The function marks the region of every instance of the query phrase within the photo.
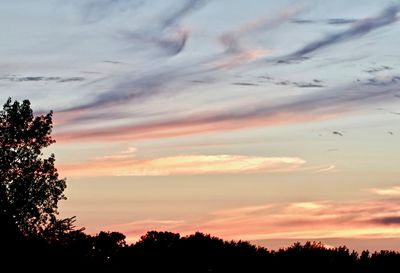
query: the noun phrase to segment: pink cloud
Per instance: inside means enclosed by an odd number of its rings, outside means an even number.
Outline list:
[[[314,121],[325,120],[336,116],[336,114],[292,113],[278,112],[280,113],[272,113],[263,115],[259,114],[252,116],[245,115],[243,118],[236,116],[218,118],[219,115],[224,115],[220,113],[215,117],[215,113],[201,113],[183,118],[179,119],[131,125],[127,125],[111,128],[82,130],[78,131],[65,130],[62,132],[56,132],[55,137],[58,141],[63,142],[82,140],[90,141],[99,140],[131,140],[161,138],[171,138],[181,136],[212,133],[218,131],[229,131],[268,126],[273,126]]]
[[[208,217],[202,217],[201,220],[197,219],[167,222],[163,224],[157,223],[151,223],[141,228],[137,222],[123,226],[123,231],[129,233],[131,238],[137,238],[148,230],[168,230],[188,234],[198,231],[209,233],[226,239],[245,240],[255,241],[260,240],[289,239],[298,240],[303,239],[346,238],[371,239],[400,237],[399,221],[400,217],[400,201],[386,200],[379,201],[344,202],[330,201],[316,201],[288,203],[271,203],[224,209],[208,213]]]

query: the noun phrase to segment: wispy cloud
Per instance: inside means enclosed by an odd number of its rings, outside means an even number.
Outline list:
[[[283,80],[277,79],[270,76],[262,76],[259,78],[264,79],[271,83],[280,86],[278,85],[285,86],[291,86],[301,88],[320,88],[325,87],[322,80],[314,79],[310,81],[299,81]]]
[[[372,193],[384,196],[400,196],[400,186],[392,186],[394,187],[382,188],[373,188],[369,190],[372,192]]]
[[[303,159],[296,157],[264,157],[237,155],[183,155],[164,157],[152,159],[139,159],[134,157],[135,149],[128,149],[128,150],[117,154],[96,158],[92,160],[72,165],[60,165],[60,171],[64,174],[71,176],[158,176],[181,175],[221,174],[238,173],[288,172],[297,170],[306,163]]]
[[[142,5],[144,1],[142,0],[91,0],[93,1],[85,2],[79,5],[83,22],[88,23],[95,23],[100,21],[110,16],[119,10],[121,12],[125,10],[132,9],[136,8]]]
[[[203,5],[208,1],[206,0],[186,0],[184,4],[180,7],[174,11],[166,15],[161,21],[162,27],[167,28],[179,24],[181,20],[191,12],[197,9]]]
[[[389,66],[378,66],[374,67],[371,67],[363,71],[370,74],[373,74],[387,70],[392,70],[393,68]]]
[[[388,86],[400,82],[400,76],[396,75],[392,76],[377,77],[371,78],[366,81],[362,82],[362,83],[367,85],[382,86]]]
[[[139,42],[147,47],[147,45],[154,45],[168,56],[174,56],[180,53],[184,48],[190,33],[189,29],[181,26],[181,20],[192,12],[201,7],[208,1],[205,0],[187,0],[179,7],[170,6],[169,10],[164,11],[162,16],[154,23],[154,27],[150,28],[148,26],[144,29],[122,31],[122,36],[129,41],[134,42]]]
[[[393,82],[387,86],[350,84],[351,85],[294,97],[283,102],[260,102],[256,104],[244,104],[240,107],[213,110],[184,115],[150,121],[140,124],[129,124],[119,127],[88,130],[84,132],[63,131],[57,135],[57,139],[64,140],[83,139],[135,139],[169,137],[173,137],[227,130],[235,130],[247,128],[306,122],[326,119],[341,115],[380,101],[393,100],[393,95],[398,94],[398,82]]]
[[[386,225],[400,225],[400,216],[390,216],[388,217],[377,218],[372,220],[370,220],[374,223],[376,223]]]
[[[300,49],[280,59],[282,61],[299,60],[297,59],[302,58],[309,54],[329,46],[346,41],[364,36],[365,35],[372,31],[394,23],[399,20],[398,13],[400,9],[400,5],[396,4],[388,7],[384,10],[378,16],[364,19],[359,21],[351,26],[347,29],[327,36],[323,38],[310,43],[306,45]]]
[[[355,202],[321,201],[312,201],[281,203],[268,203],[237,207],[231,207],[210,212],[208,216],[204,216],[200,219],[189,219],[184,222],[174,221],[165,225],[150,222],[144,228],[162,230],[166,228],[171,231],[189,234],[198,230],[228,239],[254,240],[273,239],[292,239],[354,238],[379,239],[400,236],[400,231],[398,227],[400,223],[400,216],[398,212],[400,208],[400,200],[364,201],[360,200]],[[140,221],[120,226],[128,233],[131,240],[136,239],[147,230],[139,226]]]
[[[158,48],[162,50],[167,56],[173,56],[179,54],[183,50],[189,36],[189,30],[185,29],[180,29],[172,31],[169,30],[164,33],[162,33],[151,35],[148,33],[136,31],[126,31],[122,32],[124,38],[133,42],[138,41],[142,44],[146,45],[154,45]]]
[[[195,72],[189,67],[186,71],[184,67],[177,67],[168,69],[164,67],[162,67],[153,71],[145,71],[139,75],[127,76],[124,80],[120,80],[112,87],[104,91],[97,95],[90,101],[77,106],[71,107],[66,109],[62,109],[63,112],[73,112],[85,110],[96,110],[103,107],[131,103],[133,102],[137,104],[155,96],[166,93],[170,90],[171,86],[179,86],[184,87],[186,83],[181,80],[190,78],[191,75],[196,74],[201,74],[201,72]],[[179,88],[171,88],[175,90]]]
[[[265,49],[259,48],[253,48],[251,49],[243,49],[236,51],[233,53],[223,54],[219,56],[214,60],[214,59],[207,63],[216,70],[226,69],[230,69],[246,64],[250,63],[267,55],[268,55],[269,51]]]
[[[380,201],[339,202],[327,201],[315,201],[280,204],[268,204],[257,206],[245,207],[234,209],[235,213],[230,209],[225,212],[221,211],[212,219],[201,226],[208,232],[215,230],[218,234],[222,234],[230,238],[243,238],[250,240],[288,238],[331,238],[336,237],[359,238],[382,238],[396,236],[400,234],[396,228],[390,226],[398,224],[398,211],[400,207],[400,202],[397,200],[384,200]]]
[[[255,83],[245,82],[236,82],[232,83],[232,85],[247,86],[257,86],[259,85]]]
[[[262,47],[258,47],[250,46],[244,43],[249,37],[253,37],[277,28],[283,24],[288,22],[303,11],[305,10],[306,6],[303,1],[299,3],[293,4],[285,7],[275,14],[264,17],[242,25],[236,28],[235,30],[226,32],[220,35],[218,39],[224,49],[224,53],[217,57],[217,60],[211,62],[212,65],[220,69],[230,69],[251,62],[267,55],[271,51]]]
[[[297,3],[286,7],[279,11],[276,15],[268,16],[240,26],[237,30],[224,33],[219,38],[219,40],[224,47],[226,53],[237,53],[243,50],[243,47],[240,41],[244,38],[255,34],[256,33],[264,32],[278,27],[282,24],[288,22],[295,16],[302,12],[305,8],[305,3]]]
[[[127,72],[125,76],[117,78],[114,85],[99,92],[93,97],[88,99],[80,105],[61,110],[66,111],[78,111],[86,109],[96,109],[106,106],[130,103],[140,103],[157,95],[170,94],[170,90],[176,90],[173,92],[182,92],[188,86],[187,82],[209,75],[244,65],[266,56],[270,52],[266,49],[238,47],[234,50],[228,50],[229,44],[239,44],[239,40],[249,35],[275,28],[287,21],[304,9],[303,5],[297,4],[284,8],[277,16],[265,18],[246,24],[235,31],[225,33],[220,36],[225,48],[225,52],[216,56],[210,56],[204,57],[200,60],[189,60],[182,64],[156,67],[143,68],[140,74]],[[190,13],[202,7],[208,1],[190,0],[185,2],[179,7],[172,7],[156,20],[152,27],[147,26],[142,29],[139,25],[137,30],[125,30],[120,32],[122,39],[137,46],[144,45],[145,50],[149,48],[148,43],[160,48],[168,56],[174,56],[182,51],[190,34],[189,30],[181,26],[181,20]],[[306,87],[311,87],[308,83]]]
[[[326,167],[323,167],[315,171],[315,173],[323,173],[332,172],[336,170],[336,166],[334,165],[330,165]]]
[[[344,25],[356,23],[357,22],[361,20],[359,19],[339,18],[331,18],[329,19],[323,19],[319,20],[309,19],[295,19],[291,21],[292,23],[301,24],[312,24],[319,23],[331,25]]]
[[[83,81],[86,79],[82,77],[67,77],[51,76],[53,77],[45,76],[25,76],[7,75],[3,75],[5,76],[0,76],[0,80],[3,80],[15,82],[42,82],[50,81],[62,83],[67,82],[76,82]]]

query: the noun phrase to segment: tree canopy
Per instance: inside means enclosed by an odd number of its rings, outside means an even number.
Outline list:
[[[63,193],[66,187],[66,179],[60,179],[55,164],[55,157],[52,153],[47,159],[43,154],[43,149],[55,142],[51,137],[52,127],[52,111],[46,114],[34,116],[30,103],[27,99],[20,103],[9,98],[0,112],[0,213],[1,222],[7,225],[1,225],[2,232],[12,236],[43,235],[53,235],[65,229],[71,228],[73,218],[58,220],[57,202],[66,198]]]

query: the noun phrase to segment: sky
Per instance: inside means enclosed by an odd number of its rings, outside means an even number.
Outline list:
[[[128,242],[134,242],[149,230],[166,230],[186,235],[199,230],[225,239],[246,240],[271,248],[286,246],[297,241],[316,240],[331,246],[346,245],[353,249],[400,249],[400,144],[400,1],[346,0],[331,1],[201,0],[148,1],[134,0],[44,0],[34,1],[3,1],[0,11],[0,91],[3,102],[9,97],[18,100],[29,99],[36,114],[54,111],[54,137],[57,141],[45,154],[55,153],[60,177],[67,177],[67,200],[60,203],[61,216],[77,216],[77,225],[93,235],[102,230],[124,232]]]

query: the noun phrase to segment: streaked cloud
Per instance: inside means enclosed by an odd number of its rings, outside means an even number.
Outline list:
[[[189,37],[190,31],[189,29],[182,26],[181,22],[185,16],[189,15],[190,13],[203,6],[208,1],[204,0],[185,0],[180,6],[176,7],[172,5],[166,10],[160,16],[153,24],[154,27],[145,26],[145,29],[127,30],[121,32],[123,38],[131,42],[139,42],[147,48],[148,45],[154,45],[159,49],[167,56],[174,56],[180,53],[184,48]]]
[[[313,19],[295,19],[291,21],[292,23],[301,24],[319,24],[338,25],[343,25],[352,24],[358,22],[360,19],[339,18],[338,18],[332,18],[328,19],[317,20]]]
[[[245,49],[238,51],[233,54],[224,54],[215,60],[212,60],[208,63],[210,64],[212,68],[220,70],[221,69],[231,69],[237,67],[241,65],[246,64],[261,58],[267,55],[269,51],[265,49],[259,48],[253,48],[251,49]]]
[[[267,16],[263,18],[258,19],[238,27],[236,30],[224,33],[220,35],[219,40],[224,47],[226,53],[237,53],[243,51],[242,39],[246,37],[273,29],[275,29],[284,23],[289,22],[292,18],[300,13],[304,10],[306,6],[304,2],[293,4],[285,7],[272,16]]]
[[[260,76],[260,79],[266,80],[270,83],[280,86],[291,86],[301,88],[320,88],[325,87],[324,82],[321,80],[317,79],[313,79],[309,81],[299,81],[285,80],[279,79],[266,75],[262,76]]]
[[[240,173],[288,172],[297,170],[306,163],[303,159],[296,157],[266,157],[235,155],[183,155],[164,157],[152,159],[141,159],[135,158],[134,154],[136,150],[132,148],[114,155],[109,155],[85,162],[71,165],[61,165],[60,170],[63,175],[74,176],[158,176],[181,175],[221,174]]]
[[[392,5],[383,10],[378,16],[374,17],[367,18],[359,21],[345,30],[327,36],[323,38],[310,43],[298,50],[282,58],[281,57],[281,61],[287,61],[294,60],[305,57],[306,55],[329,46],[346,41],[364,36],[370,32],[383,27],[394,23],[399,20],[398,13],[400,10],[400,5]]]
[[[385,217],[374,219],[373,218],[372,222],[385,225],[400,225],[400,215],[398,216],[393,216]]]
[[[145,228],[150,229],[167,230],[188,234],[198,230],[228,239],[238,239],[255,241],[269,239],[283,239],[298,240],[302,239],[347,238],[381,239],[400,236],[400,231],[397,227],[400,223],[400,200],[364,201],[360,200],[356,202],[322,201],[313,201],[285,203],[269,203],[222,209],[210,213],[207,217],[203,216],[200,220],[196,219],[186,220],[185,222],[173,221],[163,224],[150,222]],[[137,222],[123,224],[123,230],[129,234],[132,241],[136,239],[146,230],[139,226]]]
[[[192,114],[152,121],[140,124],[129,124],[119,127],[89,130],[74,132],[70,130],[57,134],[57,139],[64,141],[91,139],[138,139],[170,137],[207,133],[217,131],[239,130],[239,129],[301,123],[332,118],[378,102],[392,101],[394,95],[398,94],[398,81],[391,81],[386,85],[360,85],[356,83],[341,87],[312,93],[307,95],[296,96],[292,98],[286,98],[285,101],[245,104],[239,107],[203,112],[199,112]]]
[[[185,0],[185,2],[180,7],[173,11],[169,13],[166,13],[166,15],[161,21],[162,26],[166,28],[167,27],[171,27],[171,26],[179,24],[180,20],[191,12],[192,12],[198,8],[199,8],[207,2],[207,0]]]
[[[364,72],[372,74],[388,70],[392,70],[393,68],[393,67],[382,65],[384,66],[379,66],[371,67],[365,70],[364,71]]]
[[[374,188],[370,189],[370,193],[371,191],[372,193],[384,196],[400,196],[400,186],[392,186],[394,187],[382,188]]]
[[[7,75],[3,75],[5,76],[0,76],[0,80],[6,81],[17,82],[41,82],[52,81],[61,83],[68,82],[78,82],[83,81],[86,79],[83,77],[72,77],[46,76],[25,76]]]
[[[89,1],[78,1],[84,3],[79,3],[80,11],[82,18],[83,22],[88,23],[96,23],[104,19],[113,15],[118,12],[122,12],[130,9],[134,9],[139,7],[143,4],[143,0],[93,0]]]
[[[362,83],[367,85],[382,86],[387,86],[395,83],[399,83],[400,81],[400,76],[398,75],[394,75],[390,76],[378,77],[371,78],[364,82]]]
[[[310,202],[301,202],[297,203],[293,203],[292,206],[296,208],[307,209],[313,210],[314,209],[320,209],[324,207],[324,205],[320,203]]]
[[[323,173],[332,172],[336,170],[336,166],[334,165],[330,165],[326,167],[323,167],[315,171],[315,173]]]

